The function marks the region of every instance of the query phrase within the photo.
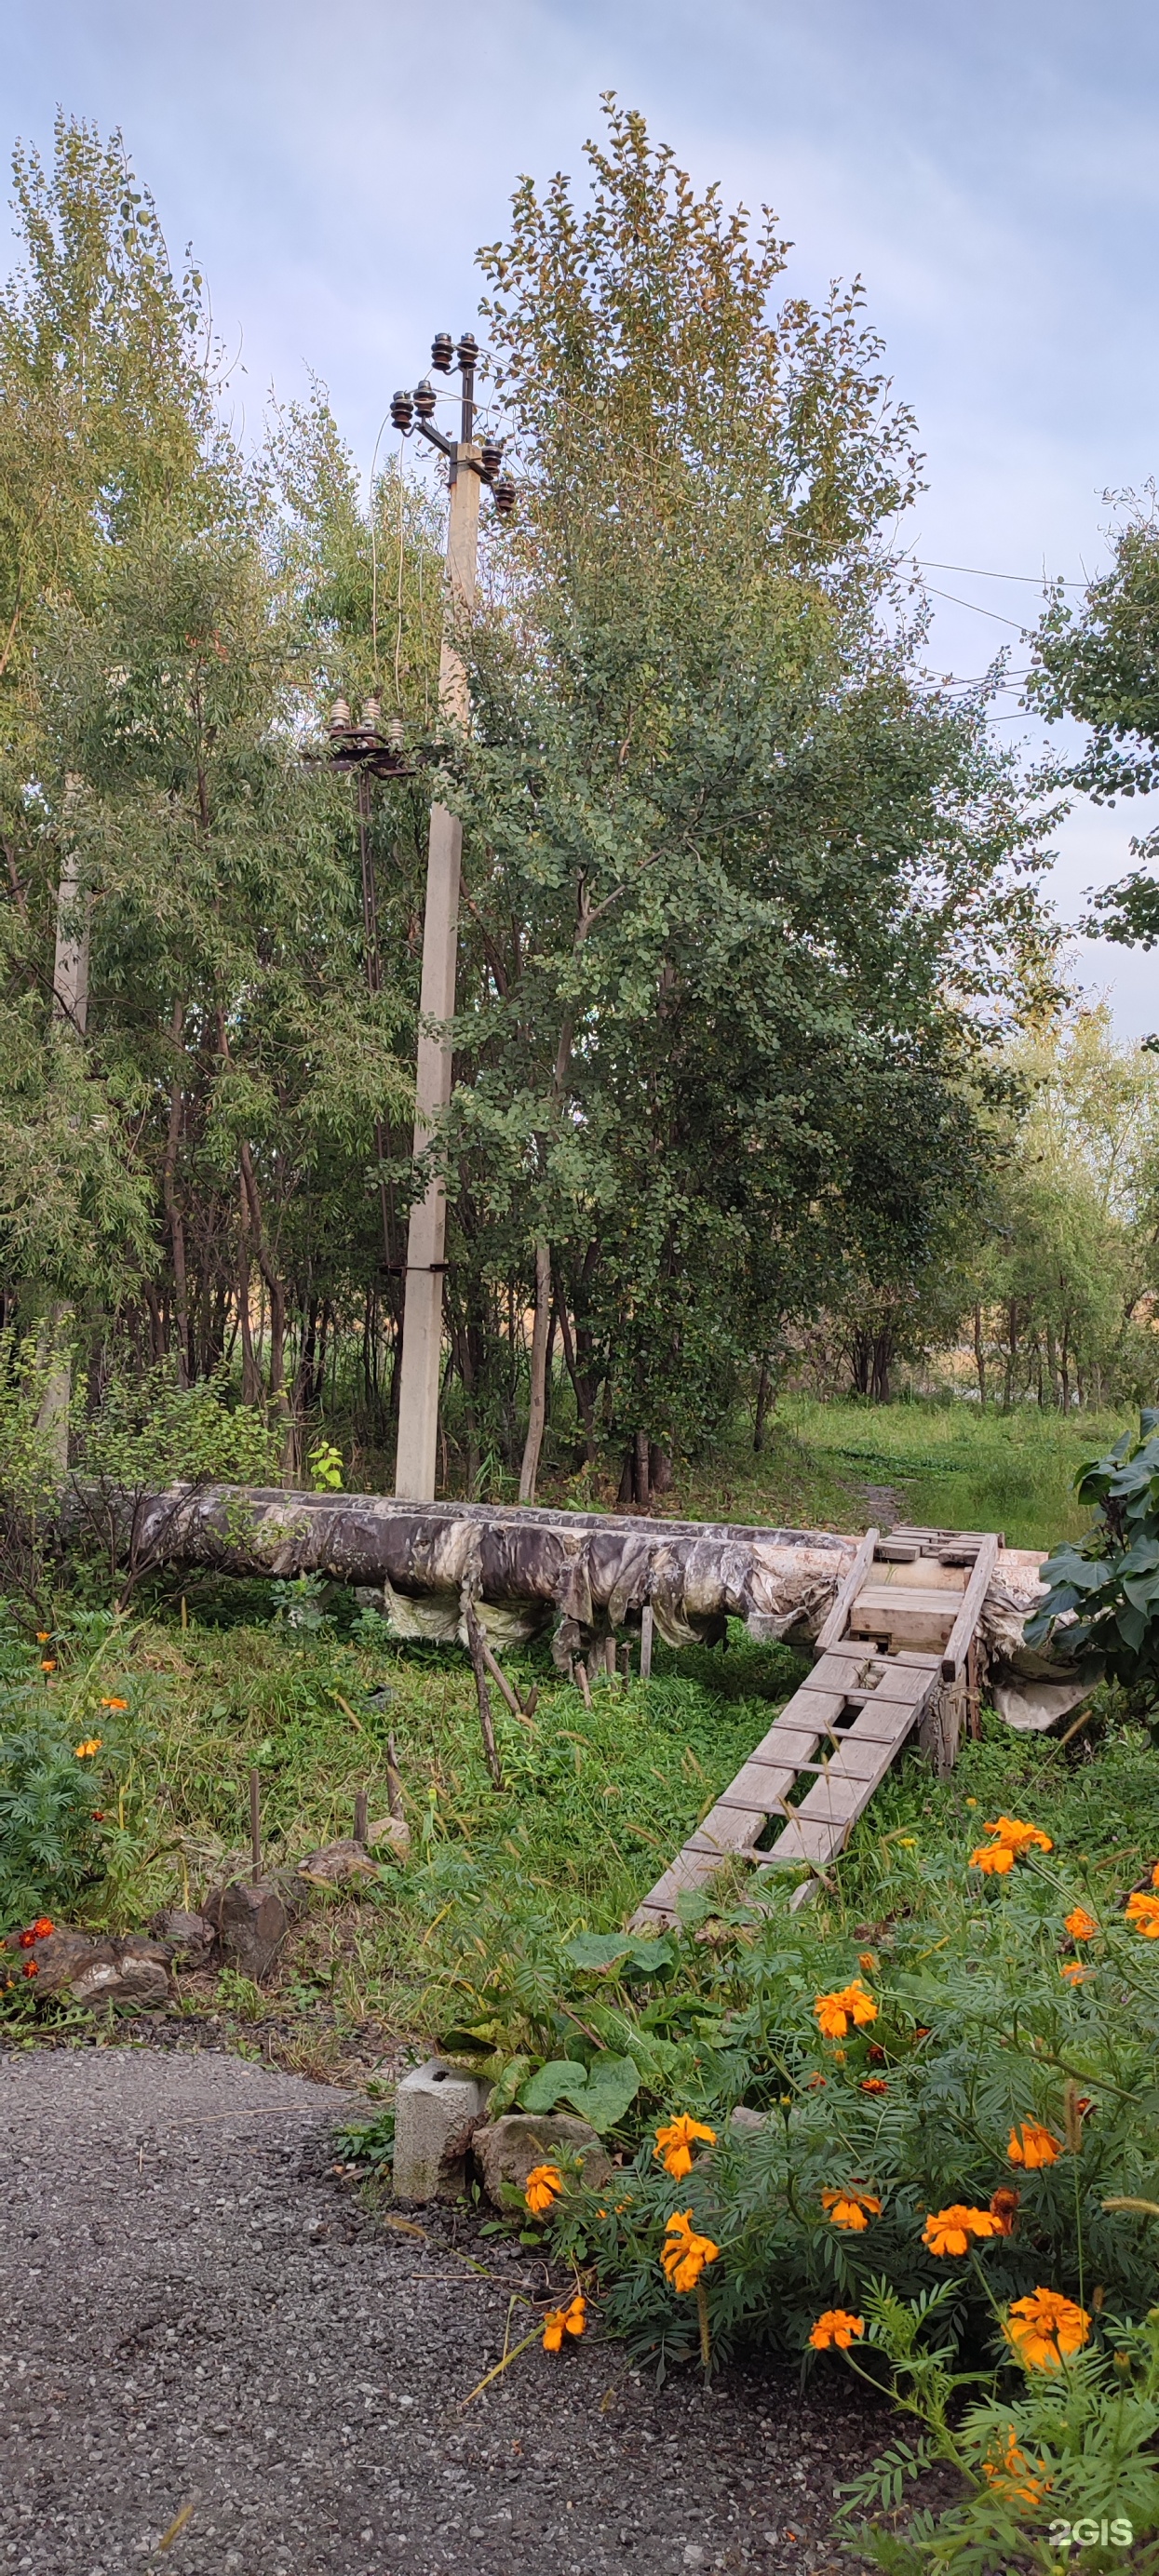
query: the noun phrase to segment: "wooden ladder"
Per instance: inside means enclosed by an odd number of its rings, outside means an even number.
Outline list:
[[[818,1871],[841,1850],[858,1818],[939,1688],[962,1678],[1002,1542],[999,1534],[896,1527],[883,1539],[875,1528],[866,1533],[815,1642],[816,1663],[736,1776],[633,1915],[633,1930],[658,1930],[675,1921],[678,1896],[706,1884],[730,1858],[749,1854],[765,1867],[804,1861]],[[756,1852],[771,1819],[780,1814],[785,1823],[767,1850]]]

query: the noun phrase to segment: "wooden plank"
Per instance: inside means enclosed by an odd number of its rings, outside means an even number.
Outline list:
[[[650,1602],[644,1602],[641,1615],[640,1674],[642,1680],[648,1680],[651,1674],[654,1627],[654,1613]]]
[[[851,1567],[840,1585],[832,1607],[816,1637],[815,1650],[820,1657],[844,1635],[850,1606],[858,1591],[868,1566],[872,1563],[874,1550],[880,1535],[879,1529],[873,1528],[867,1531],[856,1552]]]
[[[956,1681],[965,1665],[987,1592],[995,1572],[999,1543],[996,1535],[989,1535],[980,1546],[974,1568],[964,1593],[961,1608],[946,1643],[941,1668],[943,1680]]]
[[[909,1668],[910,1694],[875,1709],[873,1701],[846,1733],[823,1778],[817,1779],[770,1850],[769,1860],[806,1859],[820,1863],[838,1852],[900,1747],[906,1742],[936,1681],[935,1673]],[[890,1710],[897,1713],[888,1724]]]

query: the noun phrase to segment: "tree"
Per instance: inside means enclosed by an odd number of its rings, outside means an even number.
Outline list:
[[[1069,772],[1070,783],[1105,804],[1151,792],[1159,783],[1159,533],[1154,486],[1138,502],[1127,496],[1125,521],[1115,537],[1111,571],[1089,585],[1079,614],[1068,605],[1063,587],[1056,584],[1033,644],[1035,663],[1027,694],[1049,723],[1069,714],[1091,730],[1087,749]],[[1149,949],[1159,941],[1159,882],[1149,869],[1159,850],[1159,832],[1131,839],[1132,854],[1145,864],[1098,893],[1084,927],[1090,935]]]
[[[818,314],[798,300],[767,310],[785,255],[768,216],[757,241],[650,144],[641,119],[610,107],[607,148],[591,146],[592,202],[578,209],[563,178],[543,198],[522,182],[509,245],[485,251],[497,386],[513,410],[523,475],[520,525],[469,640],[474,733],[455,764],[466,827],[466,957],[456,1038],[461,1074],[446,1132],[454,1213],[452,1331],[475,1426],[513,1427],[513,1322],[529,1293],[561,1333],[589,1455],[602,1423],[622,1440],[637,1501],[647,1500],[650,1458],[700,1437],[728,1412],[740,1368],[778,1347],[788,1319],[818,1311],[875,1221],[861,1182],[867,1133],[909,1136],[903,1190],[913,1260],[931,1237],[933,1204],[968,1188],[984,1139],[968,1108],[967,1077],[991,1023],[1041,991],[1048,946],[1035,898],[1036,840],[1011,763],[988,746],[982,702],[955,708],[923,683],[882,525],[914,487],[910,420],[892,402],[855,287]],[[553,1330],[533,1344],[542,1372]]]

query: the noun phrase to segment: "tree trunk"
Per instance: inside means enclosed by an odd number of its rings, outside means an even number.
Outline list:
[[[753,1444],[754,1453],[760,1454],[764,1447],[766,1418],[771,1385],[771,1374],[767,1360],[762,1359],[757,1388]]]
[[[974,1307],[973,1328],[975,1357],[979,1388],[980,1403],[984,1408],[986,1401],[986,1368],[981,1305],[977,1302]]]
[[[178,1364],[179,1384],[184,1388],[190,1384],[192,1360],[188,1303],[184,1221],[177,1200],[175,1179],[184,1097],[181,1081],[175,1075],[171,1084],[168,1129],[163,1169],[163,1200],[170,1236],[178,1335]],[[184,1021],[184,1003],[180,999],[175,1003],[170,1037],[175,1050],[179,1045]]]
[[[551,1259],[548,1244],[539,1240],[536,1245],[536,1297],[531,1356],[529,1417],[520,1475],[518,1500],[523,1504],[534,1504],[546,1409],[546,1380],[548,1345],[548,1326],[551,1302]]]
[[[633,1469],[633,1496],[636,1507],[644,1512],[649,1509],[651,1500],[649,1442],[646,1432],[636,1431],[634,1442]]]

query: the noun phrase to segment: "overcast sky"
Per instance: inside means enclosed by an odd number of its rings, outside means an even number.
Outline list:
[[[604,89],[640,110],[701,184],[718,177],[728,198],[772,204],[794,245],[789,286],[819,295],[831,276],[861,273],[897,388],[917,411],[929,485],[904,534],[930,574],[939,593],[932,661],[938,670],[977,674],[1005,641],[1020,672],[1042,571],[1077,581],[1106,560],[1107,490],[1140,489],[1159,468],[1159,264],[1157,260],[1159,14],[1136,0],[794,0],[503,0],[459,10],[379,0],[35,0],[0,0],[0,135],[50,145],[55,107],[120,128],[155,197],[174,254],[193,241],[223,337],[241,354],[232,387],[252,427],[271,384],[286,398],[319,374],[364,468],[394,387],[423,373],[431,331],[475,319],[477,243],[499,237],[517,175],[578,174]],[[1129,863],[1128,837],[1154,817],[1138,805],[1076,812],[1061,837],[1055,892],[1064,917]],[[1159,1027],[1152,961],[1089,942],[1078,953],[1088,989],[1109,989],[1124,1036]],[[1002,736],[1035,738],[1007,695]]]

